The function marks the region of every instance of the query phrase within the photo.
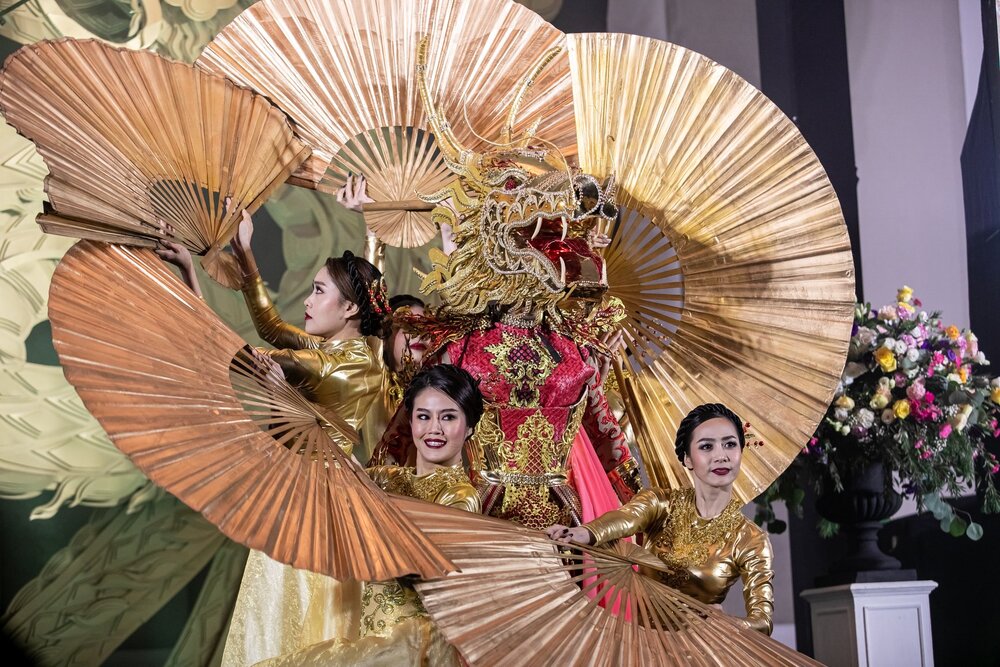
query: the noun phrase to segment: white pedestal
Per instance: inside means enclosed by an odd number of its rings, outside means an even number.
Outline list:
[[[934,581],[903,581],[901,582],[861,583],[806,590],[800,594],[810,603],[812,626],[814,658],[830,667],[933,667],[933,661],[929,593],[938,586]]]

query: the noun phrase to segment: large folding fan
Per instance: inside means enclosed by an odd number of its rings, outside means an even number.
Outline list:
[[[705,402],[723,402],[749,422],[765,444],[748,448],[734,492],[746,502],[762,492],[801,450],[828,406],[842,371],[853,318],[854,274],[847,231],[835,193],[819,161],[793,123],[759,91],[730,70],[690,50],[658,40],[624,34],[572,34],[566,37],[567,53],[551,63],[559,80],[567,70],[573,87],[580,168],[599,177],[615,174],[622,213],[606,255],[610,293],[621,298],[628,310],[626,371],[622,388],[647,470],[654,483],[674,487],[691,483],[672,448],[678,422],[691,408]]]
[[[665,565],[645,549],[623,541],[607,547],[558,548],[541,533],[498,520],[405,498],[393,498],[393,504],[432,540],[459,569],[440,579],[416,583],[425,607],[446,639],[473,665],[506,666],[562,665],[603,666],[688,665],[738,667],[814,665],[818,663],[747,627],[742,622],[697,601],[636,570],[662,570]]]
[[[417,46],[425,35],[428,41],[427,81],[439,109],[452,122],[451,130],[466,146],[483,148],[509,124],[515,133],[538,120],[537,134],[569,154],[576,152],[570,91],[566,74],[545,70],[537,78],[532,75],[562,41],[563,34],[527,8],[509,0],[261,0],[242,13],[210,43],[196,63],[264,94],[292,116],[300,136],[312,149],[313,155],[293,177],[293,182],[327,191],[337,190],[350,172],[366,175],[369,195],[384,205],[364,214],[368,227],[390,246],[416,247],[429,241],[436,231],[417,196],[436,191],[454,178],[436,149],[416,87]]]
[[[356,440],[358,434],[334,413],[308,401],[275,372],[263,356],[251,348],[169,272],[150,250],[82,241],[68,251],[52,278],[49,307],[54,343],[66,375],[115,444],[152,479],[218,526],[228,537],[292,565],[341,578],[380,580],[409,573],[431,578],[454,568],[424,535],[387,503],[386,497],[330,438]]]
[[[168,236],[202,255],[208,275],[236,289],[240,278],[222,250],[235,231],[243,208],[253,213],[310,153],[295,136],[286,116],[263,97],[223,78],[149,52],[114,48],[96,40],[65,40],[40,42],[22,48],[8,59],[0,76],[0,107],[8,123],[36,144],[50,171],[45,183],[50,205],[38,222],[50,233],[150,247]],[[164,233],[162,222],[171,225],[173,234]]]

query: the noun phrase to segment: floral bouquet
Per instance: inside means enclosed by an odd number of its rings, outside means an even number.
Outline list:
[[[800,514],[805,485],[812,484],[820,495],[828,489],[843,490],[842,475],[878,462],[893,474],[903,495],[917,498],[918,508],[932,511],[945,531],[978,540],[983,529],[966,514],[963,519],[940,495],[958,495],[980,481],[984,494],[983,511],[1000,512],[1000,499],[994,483],[1000,464],[984,445],[989,438],[1000,436],[1000,380],[982,372],[988,363],[973,332],[943,325],[938,312],[927,314],[908,286],[898,291],[897,303],[873,310],[869,304],[857,304],[846,366],[834,399],[818,429],[789,468],[757,500],[757,521],[773,532],[783,532],[785,525],[775,519],[771,505],[774,500],[785,500],[791,510]],[[819,527],[825,536],[836,532],[836,525],[825,522]]]

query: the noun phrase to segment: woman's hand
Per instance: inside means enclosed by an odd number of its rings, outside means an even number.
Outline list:
[[[364,204],[374,202],[367,194],[367,182],[364,176],[360,175],[349,174],[345,183],[338,191],[336,196],[338,203],[353,211],[362,212]]]
[[[232,237],[230,244],[233,254],[240,266],[245,277],[253,275],[258,269],[251,248],[251,242],[254,229],[252,218],[245,208],[241,212],[241,219],[236,234]],[[225,202],[227,212],[231,204],[231,197],[226,197]]]
[[[193,260],[189,249],[184,245],[165,239],[160,239],[157,246],[153,250],[161,260],[174,265],[180,269],[182,279],[197,297],[203,298],[198,279],[193,264]],[[161,220],[157,222],[162,230],[167,236],[173,236],[175,230],[167,223]]]
[[[158,246],[153,250],[160,259],[168,263],[176,266],[185,273],[191,270],[193,266],[193,262],[191,254],[188,248],[178,243],[167,240],[160,240]]]
[[[574,543],[582,545],[589,545],[591,542],[591,536],[588,530],[583,527],[569,527],[557,524],[549,527],[546,531],[546,535],[551,539],[558,542],[567,543]]]

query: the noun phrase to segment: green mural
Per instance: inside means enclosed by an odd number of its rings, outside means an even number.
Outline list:
[[[6,607],[2,629],[41,665],[130,664],[217,665],[247,552],[229,542],[197,514],[154,487],[108,439],[64,377],[52,347],[46,300],[53,270],[74,240],[44,234],[33,220],[42,208],[46,167],[32,145],[4,124],[0,126],[0,303],[0,463],[0,517],[5,522],[0,552],[0,601]],[[210,39],[253,0],[32,0],[0,3],[0,55],[6,57],[21,45],[62,37],[102,39],[128,48],[148,49],[184,62],[193,62]],[[312,278],[328,256],[347,250],[363,253],[365,230],[361,216],[340,207],[332,196],[284,185],[256,216],[255,244],[265,280],[276,295],[277,308],[292,322],[300,321]],[[387,249],[386,274],[391,293],[418,293],[418,271],[427,272],[426,247],[412,250]],[[258,343],[241,296],[203,277],[206,300],[239,334]],[[550,18],[562,4],[560,0],[525,2]]]

